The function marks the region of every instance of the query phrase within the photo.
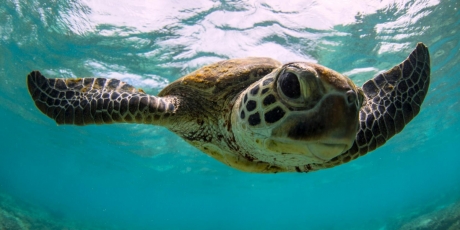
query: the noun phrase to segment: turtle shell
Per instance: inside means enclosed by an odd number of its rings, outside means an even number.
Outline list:
[[[233,59],[222,61],[209,65],[203,67],[173,82],[161,91],[158,96],[162,97],[170,95],[176,95],[184,99],[190,98],[192,100],[201,99],[218,103],[227,104],[231,100],[239,93],[245,89],[254,82],[260,79],[271,72],[276,68],[280,67],[282,63],[270,58],[254,57],[239,59]]]

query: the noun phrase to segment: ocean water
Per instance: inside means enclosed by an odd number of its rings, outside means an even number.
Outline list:
[[[421,229],[442,221],[431,216],[460,202],[460,2],[456,0],[430,1],[426,0],[338,1],[297,1],[253,0],[237,1],[81,0],[60,1],[42,0],[1,0],[0,14],[0,228],[10,229],[309,229]],[[250,174],[230,168],[208,157],[162,127],[126,124],[81,127],[59,126],[36,109],[27,91],[25,77],[31,70],[39,70],[48,77],[100,77],[119,78],[154,95],[170,82],[204,65],[225,59],[252,56],[266,56],[282,61],[307,61],[316,62],[348,75],[358,85],[404,60],[418,42],[423,42],[430,48],[432,69],[430,89],[420,113],[403,131],[377,150],[352,162],[330,169],[310,173]],[[459,221],[460,211],[451,218]]]

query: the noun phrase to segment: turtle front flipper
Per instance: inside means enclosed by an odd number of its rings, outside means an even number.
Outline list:
[[[27,83],[29,92],[39,110],[51,118],[55,120],[57,124],[71,124],[78,125],[99,124],[122,123],[132,123],[161,124],[164,118],[174,114],[176,110],[175,98],[161,98],[148,95],[141,90],[137,90],[132,86],[116,79],[94,78],[64,79],[47,79],[38,71],[33,71],[27,77]]]
[[[364,83],[362,89],[365,95],[364,104],[360,112],[360,127],[352,148],[342,155],[344,161],[348,161],[373,150],[382,145],[392,137],[403,129],[419,112],[423,101],[428,91],[430,79],[430,60],[428,48],[422,43],[418,43],[415,50],[402,63]]]

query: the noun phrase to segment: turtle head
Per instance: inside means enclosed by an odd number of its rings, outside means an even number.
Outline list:
[[[280,161],[298,161],[292,164],[302,165],[325,162],[350,149],[355,139],[359,122],[358,115],[364,99],[364,93],[350,79],[330,69],[313,63],[295,62],[285,64],[249,87],[238,98],[233,111],[232,118],[235,135],[253,150],[250,157],[261,160],[269,156],[277,163],[285,164]]]

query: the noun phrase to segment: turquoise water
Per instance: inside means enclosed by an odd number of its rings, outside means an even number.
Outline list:
[[[0,141],[0,193],[15,202],[0,201],[0,212],[23,218],[32,228],[109,229],[397,229],[416,218],[460,202],[460,73],[460,3],[456,0],[434,1],[355,1],[351,4],[344,1],[293,1],[288,5],[273,1],[135,1],[95,1],[6,0],[0,6]],[[390,68],[405,59],[417,42],[423,42],[429,47],[432,63],[432,78],[429,92],[419,115],[399,134],[382,147],[364,157],[338,167],[306,174],[289,173],[264,175],[244,173],[228,167],[203,154],[163,128],[145,125],[120,125],[78,127],[57,125],[36,109],[26,89],[25,76],[32,70],[39,70],[49,77],[117,77],[154,95],[170,82],[206,64],[225,59],[249,56],[268,56],[284,62],[301,60],[317,62],[348,75],[359,85],[379,72]]]

